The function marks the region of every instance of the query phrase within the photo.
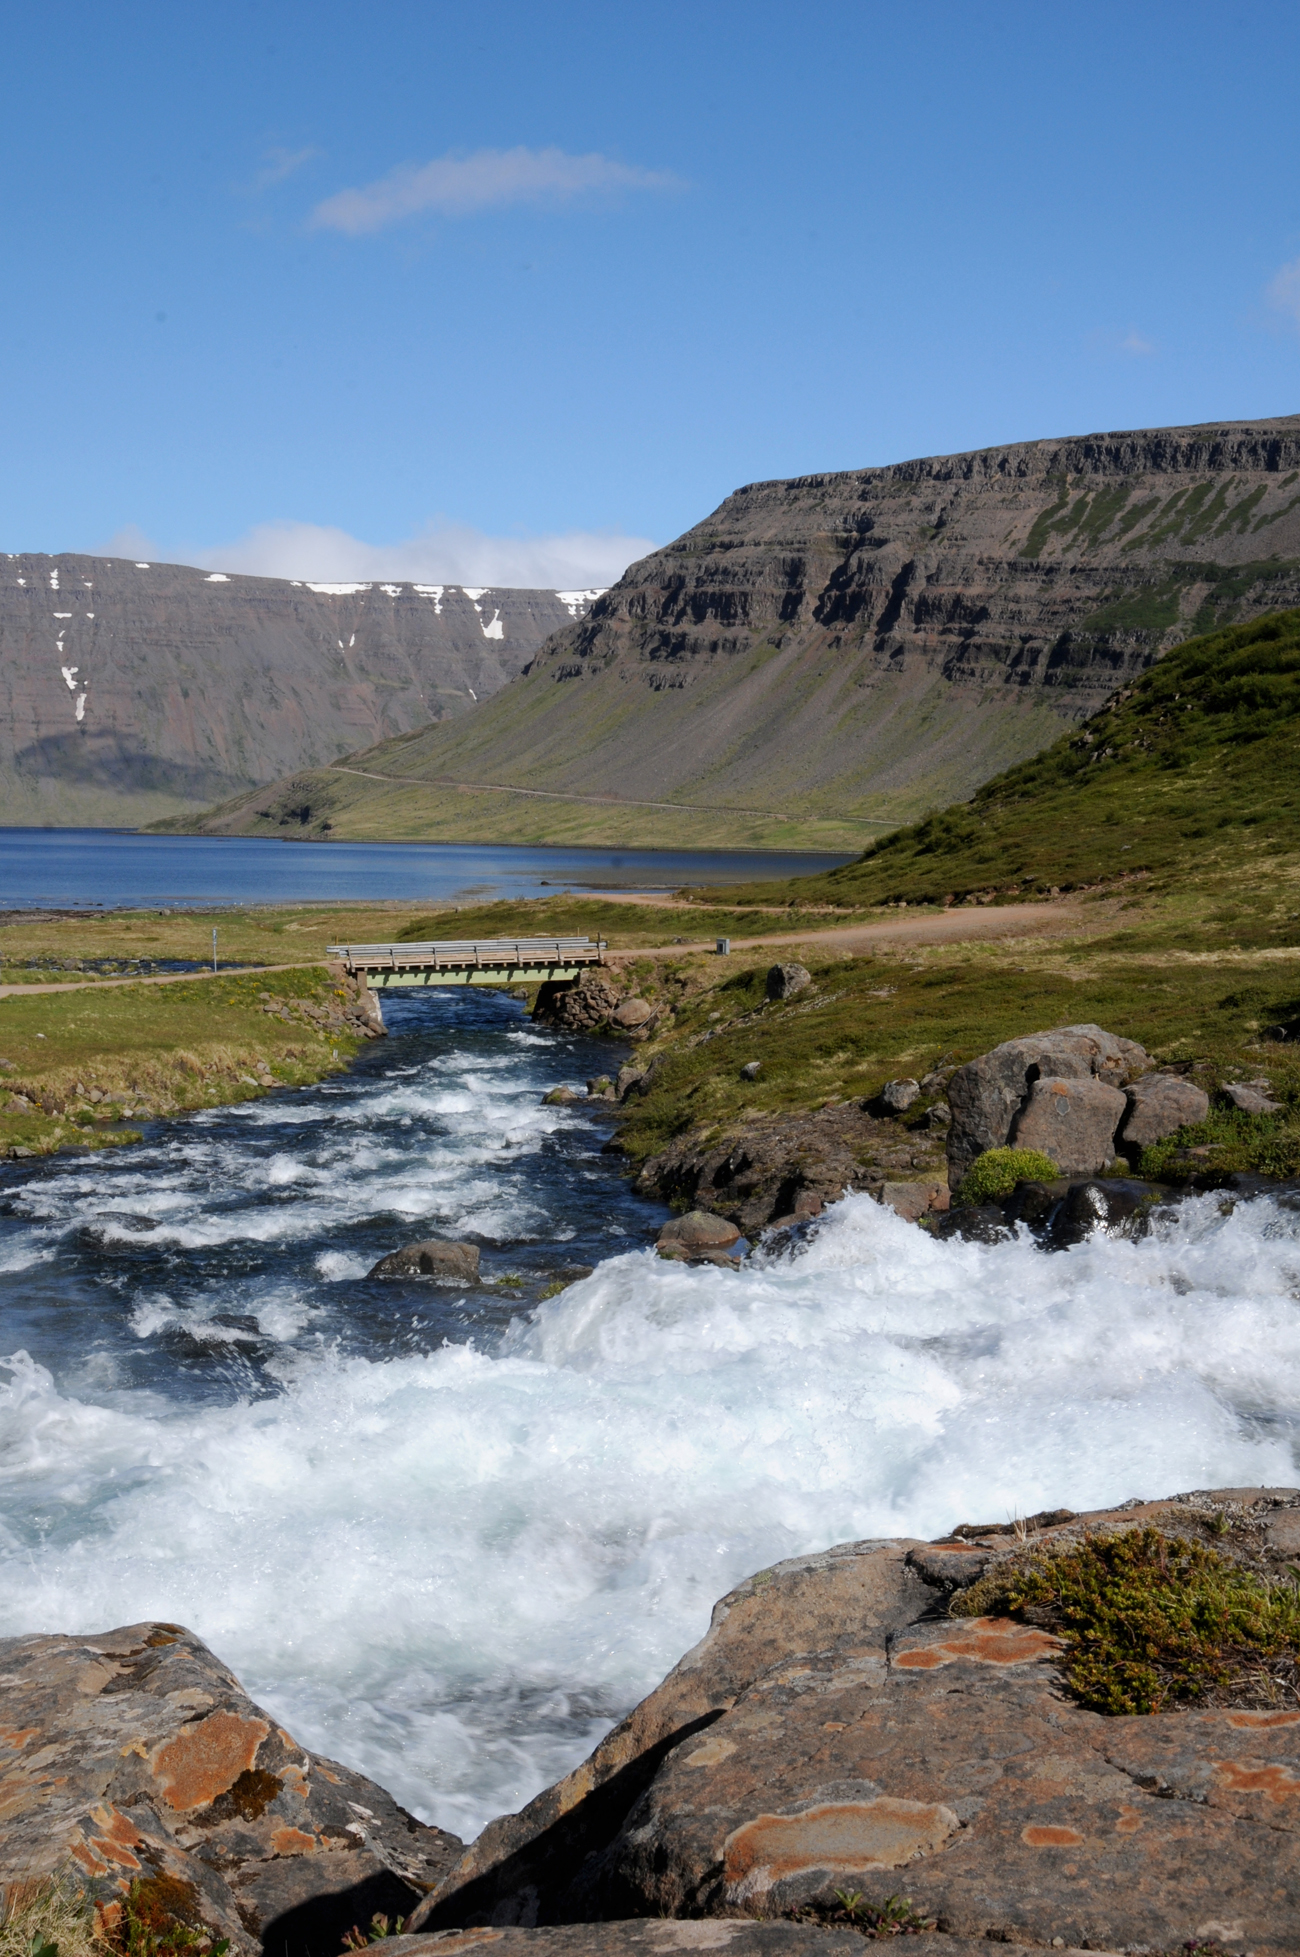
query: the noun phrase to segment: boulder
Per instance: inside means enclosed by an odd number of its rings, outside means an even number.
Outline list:
[[[906,1112],[922,1094],[919,1083],[914,1078],[903,1078],[889,1081],[883,1087],[879,1097],[884,1106],[892,1113],[899,1114]]]
[[[1290,1536],[1300,1530],[1300,1489],[1215,1490],[1076,1517],[1060,1509],[1017,1525],[968,1525],[934,1545],[905,1540],[860,1542],[762,1570],[716,1606],[708,1635],[582,1766],[516,1815],[492,1822],[409,1921],[411,1931],[551,1924],[565,1951],[579,1924],[617,1936],[635,1918],[667,1948],[728,1946],[765,1918],[775,1935],[788,1911],[834,1912],[845,1890],[876,1904],[900,1895],[945,1933],[932,1948],[957,1956],[967,1939],[1058,1949],[1173,1951],[1206,1942],[1273,1957],[1300,1946],[1300,1712],[1291,1706],[1186,1708],[1143,1716],[1107,1717],[1076,1704],[1063,1689],[1061,1642],[1046,1629],[1000,1617],[948,1618],[948,1601],[1001,1559],[1023,1555],[1022,1540],[1072,1542],[1145,1525],[1199,1537],[1269,1574],[1283,1575]]]
[[[634,1030],[643,1026],[655,1016],[655,1008],[641,997],[630,997],[622,1001],[610,1015],[610,1024],[622,1030]]]
[[[907,1220],[915,1223],[926,1212],[944,1212],[950,1207],[950,1193],[947,1183],[934,1181],[891,1182],[887,1181],[881,1187],[878,1193],[879,1202]]]
[[[1124,1093],[1100,1079],[1040,1077],[1030,1085],[1027,1101],[1017,1118],[1013,1132],[1014,1147],[1046,1153],[1065,1175],[1094,1175],[1114,1159],[1116,1130],[1127,1109]]]
[[[735,1246],[743,1241],[742,1234],[735,1224],[714,1213],[696,1210],[671,1220],[662,1227],[655,1246],[661,1256],[680,1261],[734,1261]]]
[[[367,1275],[371,1278],[410,1277],[435,1277],[470,1283],[478,1282],[480,1255],[478,1247],[467,1243],[428,1240],[409,1245],[380,1259]]]
[[[946,1146],[951,1178],[954,1184],[984,1150],[1008,1145],[1032,1083],[1042,1076],[1057,1079],[1097,1079],[1116,1087],[1129,1075],[1144,1071],[1150,1062],[1143,1048],[1089,1023],[1050,1030],[1006,1042],[958,1069],[948,1081],[947,1093],[952,1119]]]
[[[606,1074],[588,1080],[586,1084],[588,1098],[613,1101],[618,1097],[614,1082]]]
[[[742,1078],[749,1081],[755,1081],[761,1072],[762,1063],[758,1060],[753,1060],[744,1064],[739,1070]]]
[[[1223,1092],[1236,1108],[1248,1114],[1258,1116],[1284,1112],[1283,1104],[1273,1099],[1266,1089],[1269,1084],[1243,1083],[1232,1083],[1224,1086]]]
[[[195,1635],[171,1623],[145,1623],[101,1634],[0,1639],[0,1670],[4,1683],[5,1798],[0,1827],[0,1884],[28,1883],[67,1868],[86,1886],[110,1924],[133,1879],[168,1880],[198,1918],[243,1957],[265,1950],[287,1957],[340,1950],[343,1935],[375,1914],[406,1915],[461,1854],[459,1839],[418,1822],[373,1781],[306,1750],[244,1693],[238,1682]]]
[[[1128,1112],[1119,1134],[1119,1142],[1126,1147],[1141,1148],[1166,1138],[1183,1126],[1199,1123],[1205,1119],[1209,1110],[1208,1095],[1192,1082],[1175,1075],[1152,1073],[1143,1076],[1127,1088]]]
[[[563,1085],[559,1085],[548,1091],[542,1098],[542,1105],[568,1105],[577,1101],[580,1097],[570,1087]]]
[[[770,1000],[780,1000],[793,996],[812,982],[810,972],[796,961],[774,964],[768,971],[766,982],[766,997]]]

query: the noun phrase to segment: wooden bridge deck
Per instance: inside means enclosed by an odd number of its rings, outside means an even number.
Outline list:
[[[604,940],[552,938],[468,940],[331,945],[327,954],[341,959],[352,976],[363,973],[372,989],[400,986],[506,985],[577,979],[582,970],[604,963]]]

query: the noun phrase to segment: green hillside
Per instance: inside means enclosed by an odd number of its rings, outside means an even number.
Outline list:
[[[760,895],[851,905],[937,903],[1073,891],[1139,877],[1148,893],[1258,872],[1268,861],[1300,852],[1300,611],[1294,609],[1188,641],[1170,651],[1139,680],[1121,690],[1100,712],[1033,758],[988,781],[969,801],[951,806],[876,841],[857,861],[823,876],[729,890],[732,903]]]

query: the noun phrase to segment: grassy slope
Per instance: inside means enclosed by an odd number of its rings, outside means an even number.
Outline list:
[[[1300,731],[1300,612],[1292,611],[1189,641],[1174,650],[1088,722],[1035,757],[986,783],[969,802],[952,806],[876,842],[858,862],[818,877],[730,890],[729,901],[832,900],[856,906],[895,902],[942,903],[987,893],[1027,896],[1139,878],[1151,894],[1174,890],[1181,882],[1257,881],[1278,858],[1293,863],[1300,849],[1300,772],[1297,768],[1297,735]]]

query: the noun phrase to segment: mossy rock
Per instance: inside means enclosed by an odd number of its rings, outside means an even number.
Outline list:
[[[1051,1182],[1060,1176],[1059,1166],[1041,1151],[1003,1147],[985,1151],[977,1157],[958,1187],[955,1199],[959,1206],[976,1206],[1001,1201],[1011,1194],[1020,1182]]]

